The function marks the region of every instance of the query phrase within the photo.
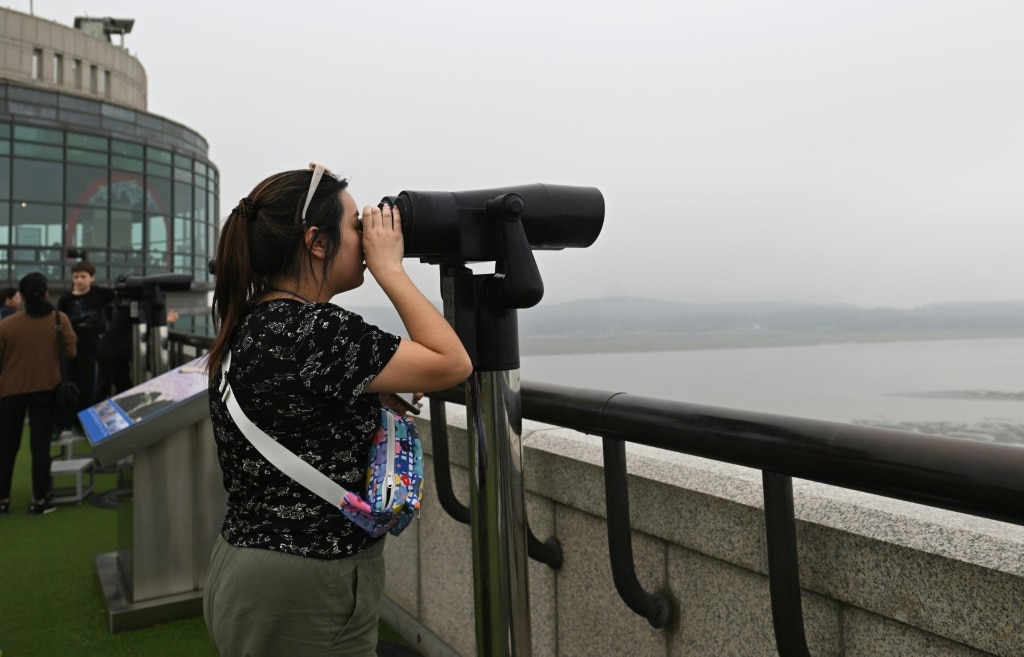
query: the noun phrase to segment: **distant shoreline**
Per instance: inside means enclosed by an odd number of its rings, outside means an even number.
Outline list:
[[[599,353],[627,353],[673,351],[804,346],[832,344],[994,339],[1024,338],[1023,330],[993,331],[940,330],[924,332],[834,333],[810,332],[795,332],[756,334],[641,334],[625,336],[538,337],[520,336],[520,354],[527,356]]]

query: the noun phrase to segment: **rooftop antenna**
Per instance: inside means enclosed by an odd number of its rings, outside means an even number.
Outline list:
[[[109,17],[96,18],[84,17],[75,17],[74,27],[93,36],[100,38],[104,38],[109,42],[113,43],[111,36],[115,34],[120,36],[120,47],[124,47],[124,35],[131,32],[134,24],[134,19],[121,19]]]

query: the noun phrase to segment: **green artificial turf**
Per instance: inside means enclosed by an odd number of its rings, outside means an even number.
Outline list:
[[[158,657],[199,657],[217,655],[209,643],[202,617],[164,624],[149,629],[108,634],[104,597],[96,576],[95,555],[117,550],[117,511],[92,506],[88,498],[82,504],[59,504],[56,512],[40,517],[26,515],[31,495],[30,454],[26,435],[18,452],[11,495],[11,514],[0,518],[0,563],[4,564],[0,578],[0,649],[3,657],[77,657],[147,655]],[[95,492],[108,491],[117,487],[116,474],[98,474],[96,478]],[[89,455],[86,446],[81,455]]]
[[[202,617],[163,624],[151,628],[112,634],[108,632],[104,597],[96,575],[95,556],[117,549],[117,511],[93,506],[88,497],[82,504],[59,504],[57,511],[39,518],[26,515],[31,495],[30,455],[26,431],[16,463],[11,496],[11,513],[0,521],[0,657],[110,657],[133,656],[158,657],[200,657],[217,655],[210,644]],[[97,474],[94,495],[117,488],[116,474]],[[401,639],[382,624],[381,637],[401,644]],[[88,447],[79,444],[80,456],[88,456]]]

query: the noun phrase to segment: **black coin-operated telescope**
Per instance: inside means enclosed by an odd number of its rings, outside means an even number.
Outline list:
[[[132,379],[136,386],[147,378],[147,371],[154,377],[168,371],[167,329],[165,292],[187,291],[191,289],[193,275],[169,273],[149,276],[120,276],[115,282],[114,289],[115,295],[114,312],[109,329],[131,330],[133,372]]]
[[[442,289],[446,316],[459,335],[472,358],[476,370],[503,370],[519,368],[518,330],[515,310],[532,307],[540,302],[545,288],[532,251],[588,247],[597,239],[604,221],[604,200],[600,191],[591,187],[535,184],[512,187],[455,192],[404,191],[381,201],[397,207],[401,214],[406,257],[419,257],[422,262],[441,265]],[[473,275],[466,263],[495,261],[494,274]]]
[[[527,533],[522,462],[518,327],[516,311],[538,304],[545,288],[532,251],[588,247],[597,239],[604,221],[604,198],[597,188],[535,184],[511,187],[457,192],[404,191],[381,201],[400,209],[406,257],[419,257],[423,262],[440,265],[441,287],[445,316],[458,334],[474,362],[474,372],[466,383],[467,429],[470,441],[471,499],[477,644],[480,657],[528,656],[531,650],[527,572]],[[467,263],[494,261],[494,273],[474,274]]]

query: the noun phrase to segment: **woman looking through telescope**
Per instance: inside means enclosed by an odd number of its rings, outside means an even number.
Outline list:
[[[381,397],[388,393],[442,390],[463,381],[473,369],[468,354],[445,319],[413,284],[403,268],[404,245],[399,211],[366,205],[361,218],[345,181],[318,164],[307,170],[286,171],[263,180],[232,211],[222,229],[218,247],[213,312],[219,331],[209,356],[211,416],[228,500],[228,510],[212,555],[204,597],[204,614],[213,644],[222,655],[375,654],[379,604],[383,586],[383,539],[370,537],[329,505],[268,463],[234,424],[218,391],[222,362],[230,352],[228,379],[241,408],[258,427],[346,488],[357,489],[363,483],[371,436],[379,421]],[[410,339],[389,334],[330,301],[331,297],[360,286],[367,268],[401,316]]]

